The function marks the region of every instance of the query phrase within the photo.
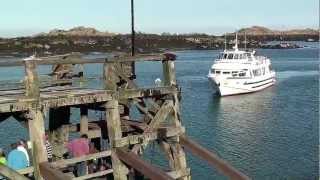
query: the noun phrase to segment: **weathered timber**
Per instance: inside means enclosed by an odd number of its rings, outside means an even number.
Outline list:
[[[70,159],[63,159],[50,163],[52,167],[57,168],[62,168],[66,167],[70,165],[72,165],[79,162],[86,161],[94,159],[96,159],[111,156],[111,151],[109,150],[105,151],[104,151],[97,153],[90,154],[85,156],[77,157]]]
[[[29,167],[23,169],[17,170],[18,173],[23,175],[33,173],[34,171],[34,170],[33,166],[29,166]]]
[[[116,180],[123,180],[127,179],[127,175],[128,171],[124,164],[121,162],[115,153],[116,147],[114,144],[115,141],[122,138],[121,123],[120,119],[119,106],[118,101],[114,99],[114,100],[107,101],[105,105],[106,111],[106,118],[107,116],[106,122],[108,130],[108,134],[112,152],[111,156],[113,172],[113,175]],[[117,89],[117,84],[116,84],[119,80],[120,79],[116,76],[115,69],[115,65],[112,63],[105,63],[104,66],[104,73],[105,89],[110,90],[116,91]]]
[[[166,150],[166,154],[168,158],[169,162],[169,164],[174,171],[178,172],[187,169],[187,164],[184,150],[179,143],[179,136],[177,136],[171,140],[166,142],[164,141],[160,142],[160,147],[162,144],[164,150]],[[164,85],[169,86],[177,87],[177,83],[176,80],[174,62],[172,61],[163,61],[163,67]],[[173,112],[169,115],[172,117],[173,121],[173,126],[176,127],[181,127],[180,106],[180,102],[178,96],[178,92],[174,92],[173,94],[172,92],[173,108]],[[187,180],[191,178],[189,174],[185,176],[181,176],[177,179],[186,180]]]
[[[98,171],[100,172],[93,173],[78,177],[74,178],[71,179],[73,180],[78,180],[91,179],[107,175],[113,173],[113,169],[107,169],[109,170]]]
[[[83,134],[88,134],[89,129],[88,120],[88,108],[84,107],[80,107],[80,133]]]
[[[40,171],[45,180],[69,180],[73,179],[71,177],[64,174],[60,171],[54,168],[49,164],[51,163],[45,162],[44,162],[39,165],[40,169]]]
[[[127,164],[129,165],[143,174],[149,178],[153,180],[172,180],[174,179],[159,168],[154,166],[151,164],[147,162],[142,160],[139,156],[132,152],[125,152],[125,151],[121,149],[117,149],[116,152],[117,153],[119,158]]]
[[[164,121],[169,113],[171,112],[172,108],[172,101],[166,101],[162,106],[157,113],[153,118],[148,125],[144,130],[143,136],[144,135],[148,133],[151,132],[156,128],[159,126],[160,122]],[[141,146],[141,144],[138,144],[134,146],[131,151],[136,153],[140,150]],[[148,142],[147,138],[144,143],[146,143]]]
[[[0,163],[0,175],[1,175],[8,178],[8,179],[19,180],[30,180],[24,176],[20,174],[16,171]]]
[[[197,156],[200,157],[214,167],[223,174],[227,176],[229,178],[233,180],[247,180],[251,179],[233,167],[228,163],[222,159],[220,158],[214,153],[208,150],[192,140],[185,136],[181,136],[180,139],[180,143],[187,149],[192,153]]]
[[[43,110],[36,107],[35,104],[37,105],[39,101],[40,96],[40,92],[38,75],[36,69],[36,64],[34,60],[25,61],[26,86],[26,90],[25,95],[34,101],[29,102],[28,107],[28,114],[27,116],[31,118],[28,122],[30,139],[32,143],[32,157],[33,161],[34,173],[35,178],[39,180],[42,179],[39,169],[39,164],[47,161],[47,155],[45,149],[45,133],[44,114]]]
[[[107,60],[108,63],[115,63],[128,62],[149,61],[162,61],[165,57],[162,55],[157,54],[151,55],[137,55],[133,57],[131,56],[123,56],[108,58],[104,58],[86,59],[82,58],[80,54],[66,54],[68,55],[51,56],[47,57],[35,58],[28,61],[34,61],[39,65],[45,65],[66,64],[96,64],[103,63]],[[0,67],[20,66],[24,66],[24,61],[18,60],[2,60],[4,61],[0,61]]]

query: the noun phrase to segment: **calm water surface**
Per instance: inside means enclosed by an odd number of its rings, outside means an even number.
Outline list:
[[[176,63],[177,79],[182,89],[182,107],[183,123],[187,130],[187,134],[204,146],[214,151],[243,172],[254,179],[318,179],[319,138],[318,134],[319,102],[319,88],[318,55],[319,49],[313,48],[285,50],[256,50],[259,54],[271,57],[273,66],[277,73],[277,84],[260,92],[245,95],[225,97],[221,98],[213,95],[206,76],[214,58],[220,51],[188,51],[176,52],[178,59]],[[27,132],[14,119],[0,123],[1,147],[7,147],[9,143],[13,142],[18,138],[26,136]],[[188,160],[193,178],[201,180],[210,179],[226,179],[205,163],[188,154]],[[138,78],[138,83],[145,86],[152,85],[155,79],[161,76],[161,64],[153,63],[137,64]],[[24,72],[18,68],[7,68],[0,71],[0,79],[19,79]],[[152,144],[147,152],[147,159],[160,165],[164,164],[160,157],[159,150]],[[86,66],[87,75],[96,76],[101,72],[101,67],[94,65]],[[94,86],[99,85],[100,80],[93,80],[87,85]],[[45,72],[49,67],[42,67],[39,72]],[[92,111],[92,116],[100,116]],[[74,113],[75,117],[79,115]]]

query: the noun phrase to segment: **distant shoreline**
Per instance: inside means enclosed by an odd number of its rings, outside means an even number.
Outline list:
[[[118,34],[106,32],[100,32],[92,28],[78,27],[68,30],[54,30],[48,33],[44,33],[31,37],[7,38],[0,38],[0,54],[6,54],[11,55],[17,52],[28,55],[36,53],[42,56],[61,54],[72,52],[79,52],[83,53],[94,52],[116,52],[130,53],[131,47],[131,34]],[[135,40],[136,47],[135,48],[137,53],[160,53],[169,50],[203,50],[215,50],[224,49],[226,43],[229,49],[234,45],[235,33],[229,33],[224,36],[216,36],[196,33],[190,34],[176,34],[164,33],[160,35],[156,34],[149,34],[137,32]],[[247,48],[256,49],[260,48],[265,49],[287,49],[302,48],[292,41],[319,42],[319,31],[311,29],[280,31],[271,30],[264,27],[254,26],[249,28],[245,28],[238,31],[238,40],[240,48],[246,46]],[[268,44],[269,41],[289,42],[291,43]]]

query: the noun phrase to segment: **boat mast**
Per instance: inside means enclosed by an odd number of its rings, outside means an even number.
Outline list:
[[[236,36],[234,49],[237,51],[238,49],[238,35],[236,31]]]
[[[245,42],[244,40],[245,44],[245,52],[247,49],[247,44],[246,31],[244,32]]]
[[[227,43],[226,32],[224,35],[225,40],[224,43],[225,48],[224,46],[224,49],[226,52],[227,48]]]

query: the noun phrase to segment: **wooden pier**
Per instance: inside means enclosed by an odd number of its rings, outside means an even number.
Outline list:
[[[0,122],[13,117],[28,129],[32,152],[31,159],[32,166],[22,170],[16,171],[0,164],[0,174],[10,179],[28,179],[24,174],[34,173],[35,179],[93,179],[99,177],[113,176],[115,180],[138,179],[142,177],[150,179],[172,179],[187,180],[191,179],[192,171],[187,165],[185,149],[206,161],[222,173],[231,179],[250,179],[210,151],[189,139],[185,134],[185,129],[182,124],[180,109],[180,89],[176,81],[175,72],[175,55],[171,54],[157,55],[141,55],[94,59],[83,59],[81,54],[69,54],[65,55],[30,59],[21,61],[8,61],[0,62],[0,67],[19,66],[25,66],[25,77],[22,84],[14,88],[0,88]],[[100,64],[103,69],[103,89],[75,87],[72,83],[72,75],[68,76],[60,75],[69,71],[50,72],[52,79],[42,83],[38,73],[38,66],[43,65],[57,66],[83,64]],[[109,148],[101,150],[99,152],[76,158],[64,159],[63,155],[66,151],[65,144],[69,139],[69,133],[87,134],[90,139],[98,138],[107,142]],[[132,62],[155,61],[161,62],[163,71],[163,81],[160,87],[139,88],[132,77]],[[75,177],[63,171],[66,167],[74,166],[75,163],[109,157],[112,168],[79,177]],[[169,169],[162,169],[140,158],[144,151],[152,141],[156,141],[166,156],[169,165]],[[45,132],[49,132],[49,140],[53,147],[53,162],[48,162],[45,146]],[[78,110],[80,115],[79,124],[71,124],[70,108]],[[105,119],[89,119],[88,110],[104,112]],[[135,106],[140,114],[140,118],[133,120],[131,110]],[[45,130],[45,122],[48,118],[49,129]]]

